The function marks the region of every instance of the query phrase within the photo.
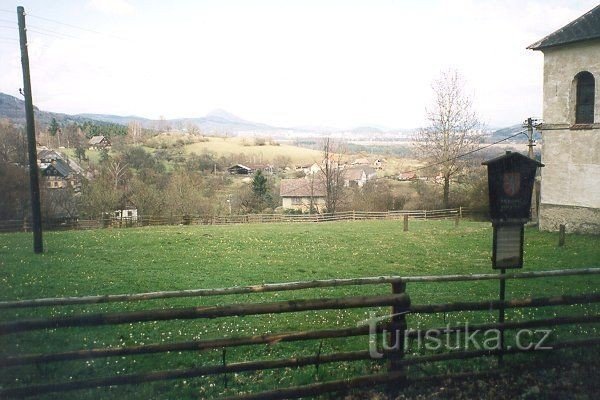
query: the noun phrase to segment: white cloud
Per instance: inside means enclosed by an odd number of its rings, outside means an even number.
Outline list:
[[[108,14],[113,14],[125,16],[135,14],[135,8],[125,0],[91,0],[88,4],[89,7],[95,10]]]

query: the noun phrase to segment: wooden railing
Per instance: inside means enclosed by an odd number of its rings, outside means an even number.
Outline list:
[[[220,225],[258,223],[282,223],[348,221],[375,220],[399,220],[407,217],[411,219],[428,220],[459,218],[470,215],[470,211],[462,207],[457,208],[437,210],[407,210],[378,212],[356,211],[345,211],[332,214],[238,214],[215,216],[183,216],[179,215],[165,216],[143,216],[116,218],[80,219],[67,222],[44,222],[44,229],[53,230],[81,230],[107,228],[120,228],[165,225]],[[31,231],[31,224],[26,220],[0,221],[0,232],[8,232]]]
[[[445,361],[533,352],[533,348],[514,348],[465,350],[406,357],[403,338],[421,338],[434,332],[438,335],[470,331],[495,329],[504,331],[600,322],[600,315],[593,312],[593,307],[580,315],[570,315],[501,323],[489,323],[467,326],[445,326],[434,329],[409,329],[405,314],[426,314],[465,311],[496,310],[500,308],[529,308],[600,303],[600,293],[586,293],[507,300],[464,301],[436,304],[412,304],[406,289],[407,284],[494,280],[499,279],[528,279],[600,275],[600,268],[589,268],[519,273],[430,276],[392,276],[308,281],[208,289],[197,289],[129,294],[0,301],[0,312],[13,312],[54,307],[163,299],[236,295],[253,295],[269,292],[297,291],[307,289],[370,285],[391,285],[391,294],[290,300],[267,302],[230,304],[196,307],[180,307],[67,315],[39,318],[1,319],[0,336],[5,338],[31,331],[51,331],[72,327],[108,326],[153,321],[209,319],[266,314],[274,314],[391,306],[391,314],[376,324],[348,326],[333,328],[267,333],[228,338],[199,339],[181,342],[141,344],[136,346],[102,347],[58,352],[6,354],[0,357],[0,370],[29,365],[39,366],[56,362],[174,352],[198,351],[248,346],[363,336],[373,340],[373,335],[398,346],[380,350],[388,366],[388,372],[241,395],[227,399],[274,399],[291,398],[387,384],[395,390],[411,383],[452,377],[459,379],[494,373],[495,370],[426,377],[412,377],[406,367]],[[0,398],[19,397],[101,387],[137,384],[166,380],[195,378],[243,372],[310,366],[344,362],[367,361],[375,362],[372,352],[365,349],[278,359],[250,361],[195,366],[191,368],[162,370],[50,383],[33,382],[27,385],[2,384]],[[552,350],[599,345],[600,337],[588,337],[584,339],[552,341]]]

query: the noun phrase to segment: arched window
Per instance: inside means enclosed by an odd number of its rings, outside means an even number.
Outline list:
[[[577,74],[575,78],[577,82],[576,89],[576,107],[575,124],[589,124],[594,123],[594,111],[595,83],[594,76],[589,72],[585,71]]]

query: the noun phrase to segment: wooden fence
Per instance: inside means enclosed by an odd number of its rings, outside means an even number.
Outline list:
[[[495,310],[501,308],[523,308],[600,303],[600,293],[589,293],[508,300],[503,302],[492,300],[469,302],[462,301],[440,304],[412,304],[406,289],[407,284],[494,280],[551,278],[600,274],[600,268],[497,274],[426,276],[387,276],[347,279],[320,280],[208,289],[197,289],[129,294],[0,301],[0,311],[119,302],[128,302],[189,297],[223,296],[237,294],[255,295],[259,293],[293,291],[315,288],[370,285],[390,285],[390,294],[331,298],[313,298],[294,300],[220,305],[199,307],[169,308],[97,313],[86,312],[74,315],[33,318],[3,319],[0,323],[0,336],[15,335],[30,331],[61,329],[71,327],[86,327],[131,324],[146,321],[163,321],[189,319],[208,319],[266,314],[294,313],[305,311],[334,310],[390,306],[392,313],[377,324],[302,331],[265,333],[249,336],[196,340],[181,342],[143,344],[135,346],[103,347],[48,353],[28,353],[0,356],[0,370],[33,364],[39,366],[56,362],[174,352],[199,351],[266,344],[364,336],[372,341],[374,333],[391,344],[399,344],[380,351],[388,364],[388,372],[335,381],[323,382],[231,397],[239,400],[295,398],[329,392],[391,384],[396,390],[411,383],[453,377],[459,379],[488,374],[495,371],[467,372],[451,375],[411,378],[405,367],[443,361],[507,355],[536,350],[515,348],[467,350],[408,357],[404,354],[404,338],[421,338],[432,330],[408,329],[405,314],[426,314],[464,311]],[[243,372],[311,366],[333,363],[374,360],[371,352],[365,349],[283,359],[248,361],[198,366],[186,369],[172,369],[52,383],[44,383],[0,388],[0,398],[23,397],[48,393],[168,380],[195,378]],[[439,336],[465,331],[497,329],[503,331],[600,322],[600,314],[588,313],[514,322],[492,323],[468,326],[445,326],[434,330]],[[600,337],[589,337],[584,339],[551,342],[553,350],[600,344]]]
[[[81,230],[107,228],[119,228],[166,225],[220,225],[258,223],[270,223],[321,222],[344,221],[379,220],[398,220],[407,217],[412,219],[427,220],[458,218],[471,215],[470,210],[459,206],[459,208],[436,210],[409,210],[378,212],[356,211],[346,211],[333,214],[252,214],[216,216],[146,216],[115,218],[109,217],[94,219],[79,219],[67,222],[54,222],[48,221],[44,222],[44,229],[51,230]],[[26,220],[9,220],[0,222],[0,232],[16,232],[23,231],[27,232],[31,230],[31,223]]]

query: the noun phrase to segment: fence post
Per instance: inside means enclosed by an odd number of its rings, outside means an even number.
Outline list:
[[[463,217],[463,213],[462,206],[460,206],[459,209],[459,217],[461,218]]]
[[[424,210],[424,219],[427,220],[427,210]]]
[[[409,214],[404,214],[404,227],[403,231],[406,232],[409,230],[408,215]]]
[[[392,314],[391,317],[390,332],[388,346],[392,353],[390,354],[388,368],[389,372],[395,372],[402,371],[403,367],[400,363],[404,356],[405,350],[404,345],[407,326],[405,315],[406,308],[398,305],[394,305],[391,310]],[[406,286],[406,282],[395,282],[391,284],[393,294],[400,294],[405,293]],[[390,392],[393,393],[397,392],[404,384],[404,379],[400,379],[397,381],[392,383],[389,388]]]
[[[560,224],[559,229],[559,239],[558,246],[560,247],[564,246],[566,237],[565,234],[566,230],[566,226],[564,224]]]

